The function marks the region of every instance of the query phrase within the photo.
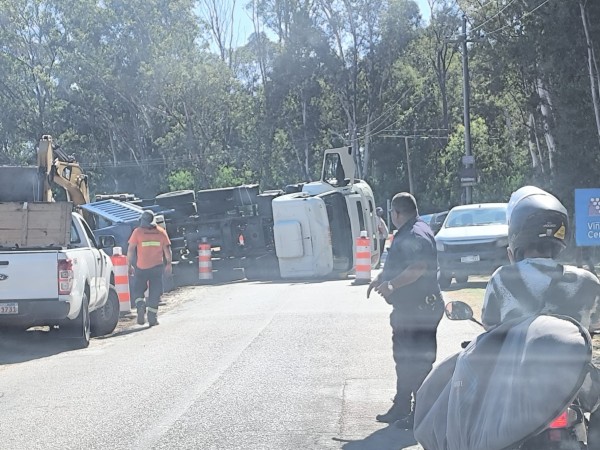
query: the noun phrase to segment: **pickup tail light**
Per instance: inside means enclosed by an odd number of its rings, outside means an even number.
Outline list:
[[[569,412],[565,411],[557,417],[550,423],[549,428],[553,429],[562,428],[566,428],[568,425],[568,413]]]
[[[58,260],[58,287],[59,295],[68,295],[71,293],[73,286],[73,281],[74,277],[73,270],[73,263],[71,259]]]

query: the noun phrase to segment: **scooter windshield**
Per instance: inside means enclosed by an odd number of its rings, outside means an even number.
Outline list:
[[[444,361],[433,370],[418,391],[415,415],[414,437],[427,450],[500,450],[512,448],[525,439],[540,432],[567,407],[579,391],[591,361],[591,339],[588,332],[577,322],[562,316],[542,315],[508,322],[480,336],[462,352]]]

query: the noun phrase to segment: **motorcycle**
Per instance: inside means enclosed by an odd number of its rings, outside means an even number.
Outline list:
[[[423,383],[417,394],[414,431],[415,438],[427,450],[587,450],[587,420],[580,402],[577,398],[589,370],[592,354],[591,337],[586,329],[570,317],[550,315],[539,315],[508,321],[462,345],[464,349],[437,365]],[[446,306],[446,316],[451,320],[469,320],[483,326],[474,318],[472,309],[464,302],[449,302]]]

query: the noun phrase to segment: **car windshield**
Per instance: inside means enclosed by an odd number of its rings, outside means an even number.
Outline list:
[[[450,228],[472,226],[479,226],[497,224],[507,224],[506,211],[506,207],[498,207],[496,208],[491,208],[463,209],[452,211],[449,214],[445,226],[446,228]]]
[[[425,214],[420,216],[421,220],[428,224],[430,223],[434,215],[432,214]]]

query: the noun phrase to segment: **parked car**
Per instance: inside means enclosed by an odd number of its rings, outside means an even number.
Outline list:
[[[470,275],[490,275],[498,267],[508,263],[507,248],[508,244],[507,203],[481,203],[454,207],[449,212],[440,230],[435,237],[440,269],[439,280],[441,289],[449,287],[453,277],[459,283],[467,282]]]
[[[434,233],[435,235],[439,231],[449,211],[441,211],[443,212],[432,213],[428,214],[420,215],[421,220],[422,220],[429,225]]]
[[[434,234],[434,235],[438,233],[442,226],[444,221],[447,216],[449,212],[450,211],[444,211],[433,214],[429,224]]]
[[[432,217],[433,219],[434,214],[427,214],[423,215],[420,215],[421,220],[422,220],[426,223],[430,225],[431,221]]]

